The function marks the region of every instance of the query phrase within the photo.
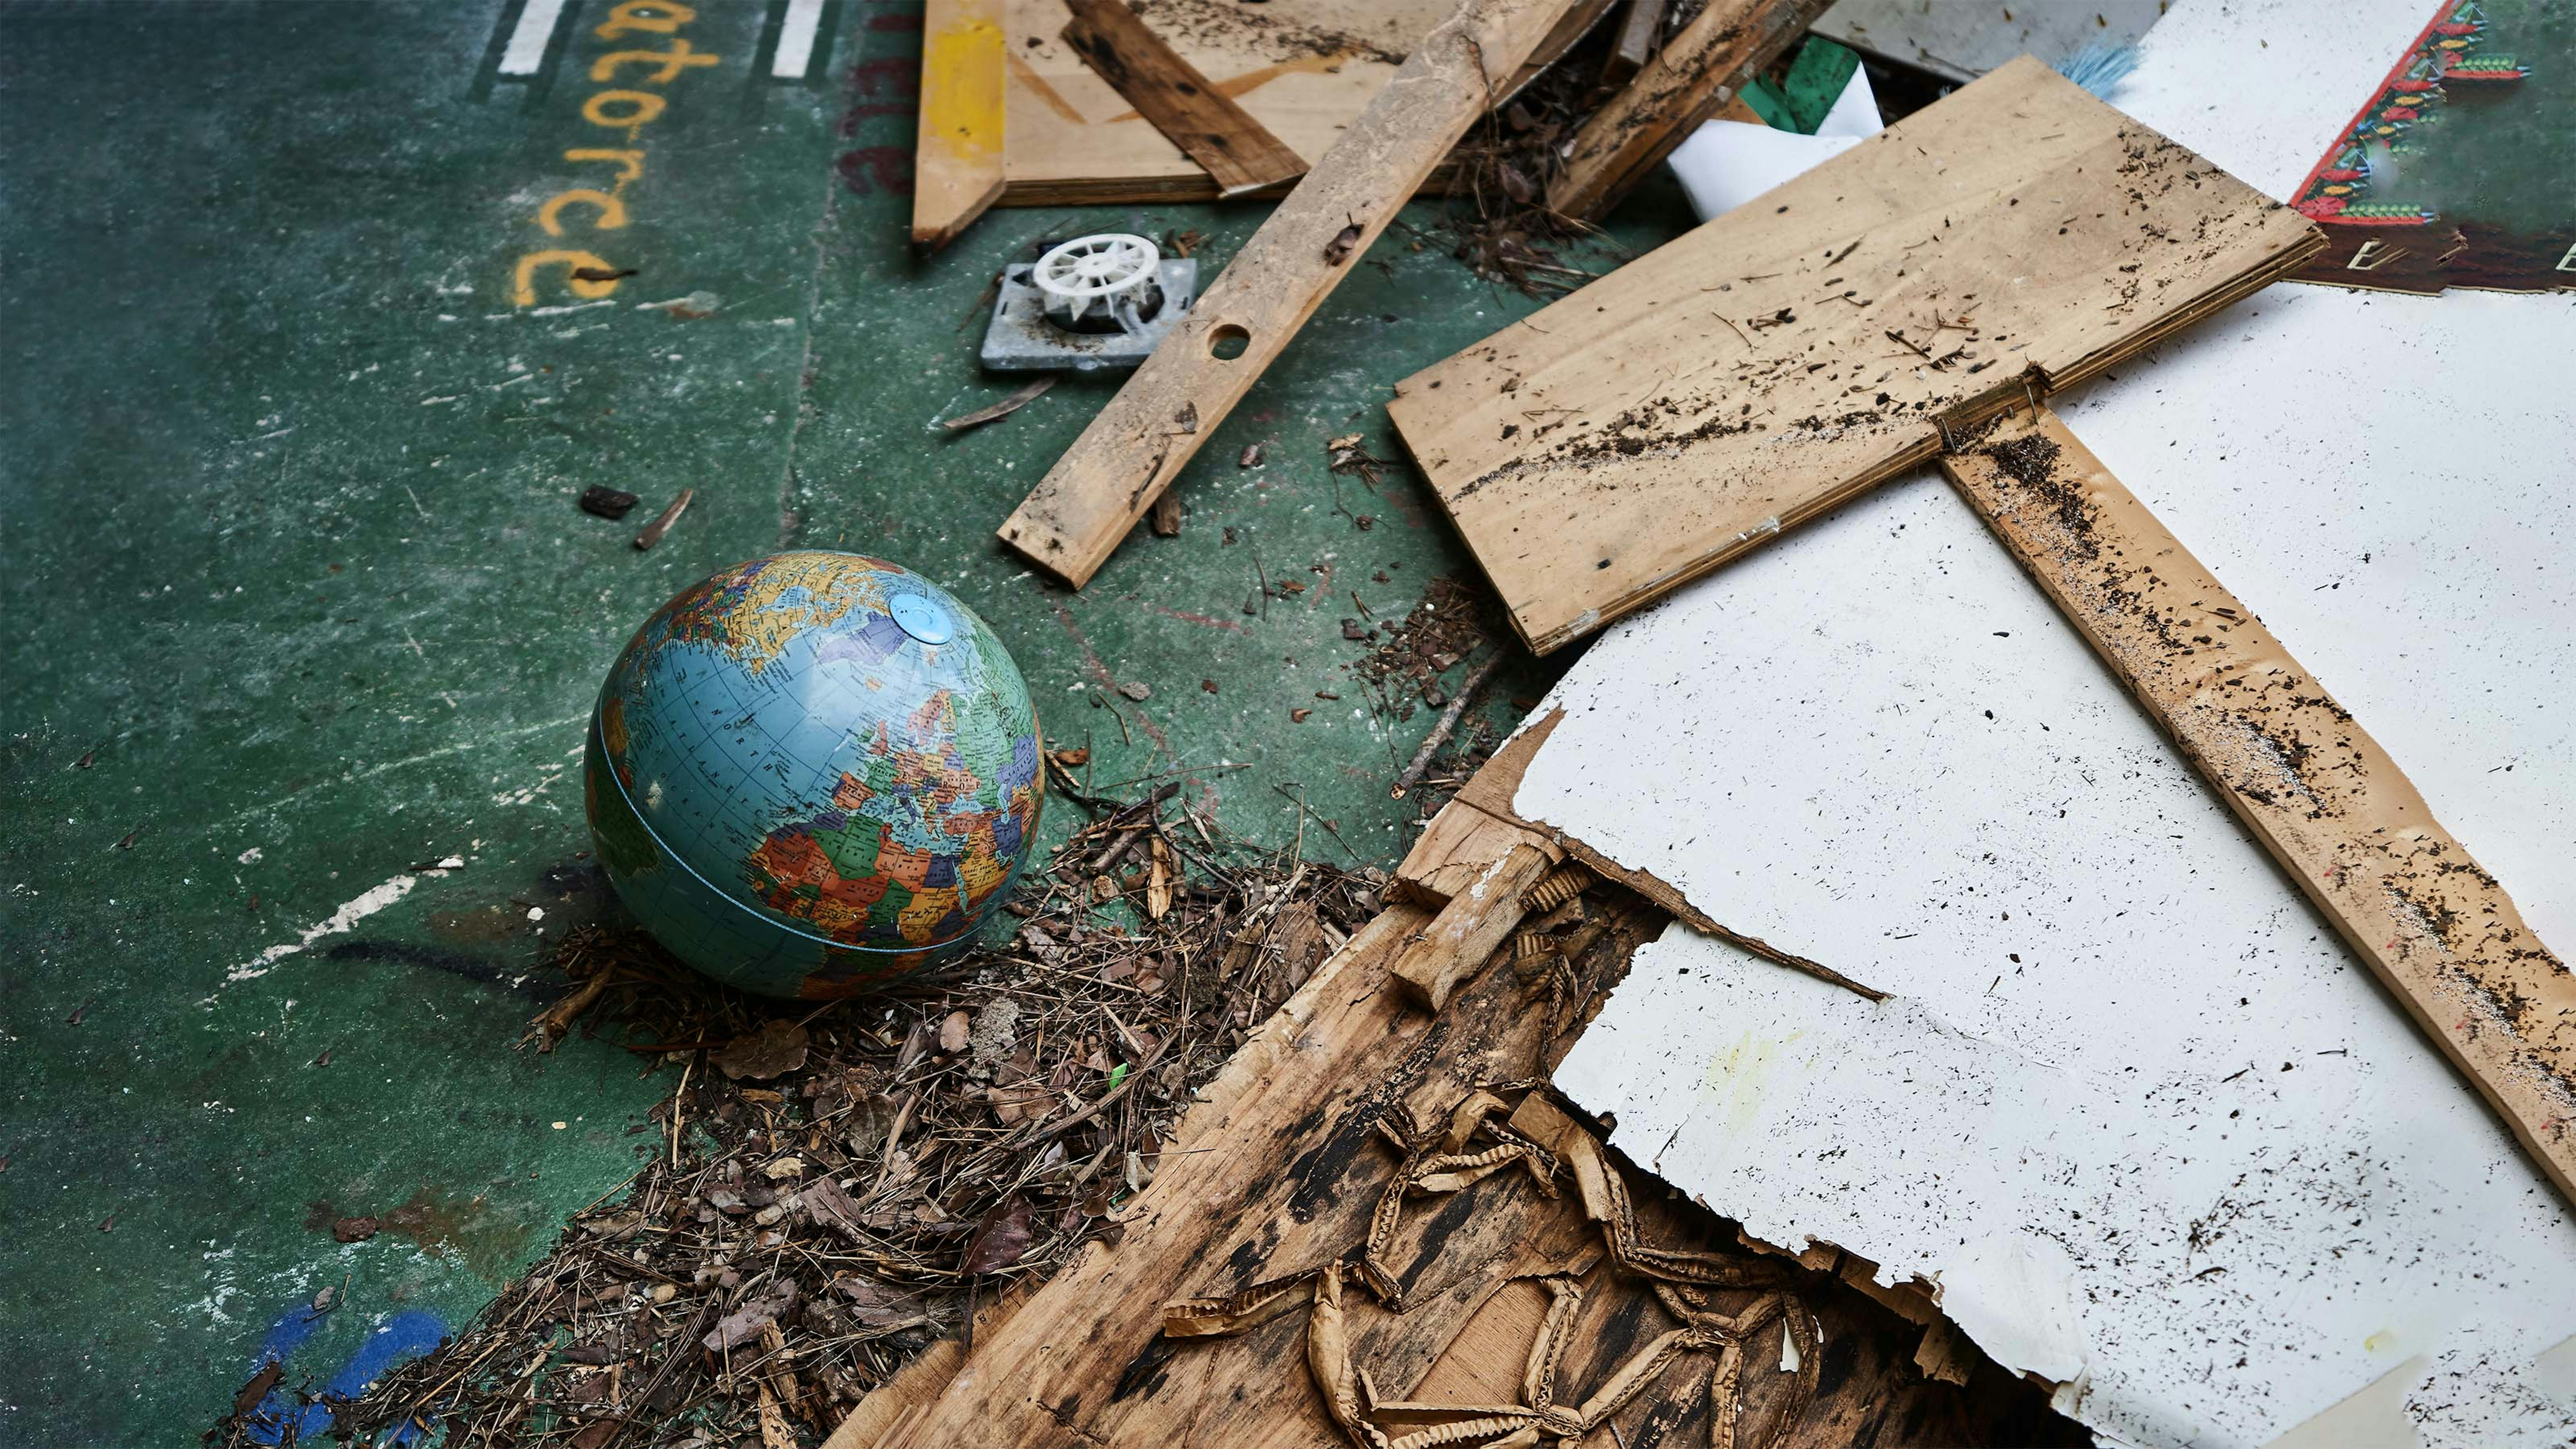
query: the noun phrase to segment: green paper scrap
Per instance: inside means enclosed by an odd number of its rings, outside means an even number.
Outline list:
[[[1784,76],[1780,87],[1794,131],[1813,135],[1861,65],[1856,51],[1826,38],[1811,36],[1804,42]]]

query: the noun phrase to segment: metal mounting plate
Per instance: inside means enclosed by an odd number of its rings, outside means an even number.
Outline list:
[[[1166,258],[1159,263],[1158,280],[1166,302],[1144,326],[1141,335],[1072,333],[1057,327],[1044,316],[1045,295],[1031,280],[1032,265],[1016,262],[1005,269],[994,311],[979,353],[984,368],[999,372],[1126,370],[1138,366],[1181,319],[1195,300],[1196,262],[1189,258]]]

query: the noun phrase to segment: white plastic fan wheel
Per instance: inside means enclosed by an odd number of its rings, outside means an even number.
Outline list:
[[[1080,237],[1053,248],[1041,257],[1031,275],[1036,285],[1050,297],[1077,304],[1099,299],[1105,301],[1140,297],[1155,279],[1160,260],[1159,249],[1149,240],[1138,235],[1110,233]]]

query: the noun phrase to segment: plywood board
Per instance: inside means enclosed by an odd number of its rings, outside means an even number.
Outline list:
[[[1942,431],[1992,414],[2007,401],[2076,383],[2293,267],[2320,243],[2312,224],[2027,60],[2004,67],[1749,205],[1727,214],[1401,385],[1389,413],[1532,649],[1555,649],[1881,481],[1929,461]]]
[[[925,10],[919,131],[916,146],[912,244],[924,253],[944,246],[1000,196],[1005,184],[1004,147],[1006,58],[1002,25],[1003,0],[930,0]]]
[[[1323,155],[1430,29],[1455,11],[1454,0],[1271,0],[1255,7],[1236,0],[1149,0],[1135,8],[1141,20],[1289,149],[1310,161]],[[1004,205],[1057,205],[1112,201],[1216,199],[1221,190],[1203,169],[1147,122],[1060,37],[1072,15],[1062,0],[1006,0],[1008,76]]]
[[[1062,34],[1093,71],[1113,86],[1164,135],[1209,174],[1225,196],[1237,196],[1289,182],[1304,172],[1306,164],[1150,28],[1121,0],[1064,0],[1077,17]]]

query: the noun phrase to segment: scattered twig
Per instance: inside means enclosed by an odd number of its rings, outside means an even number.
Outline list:
[[[1057,374],[1050,373],[1041,375],[1000,401],[972,411],[942,420],[939,425],[953,434],[965,431],[996,420],[1015,412],[1047,391],[1059,379]]]
[[[1411,759],[1399,774],[1390,792],[1392,798],[1401,799],[1419,782],[1436,752],[1449,741],[1475,695],[1500,666],[1507,652],[1499,647],[1466,676]]]
[[[694,489],[684,489],[633,539],[633,547],[639,551],[649,550],[663,538],[685,511],[694,495]]]

